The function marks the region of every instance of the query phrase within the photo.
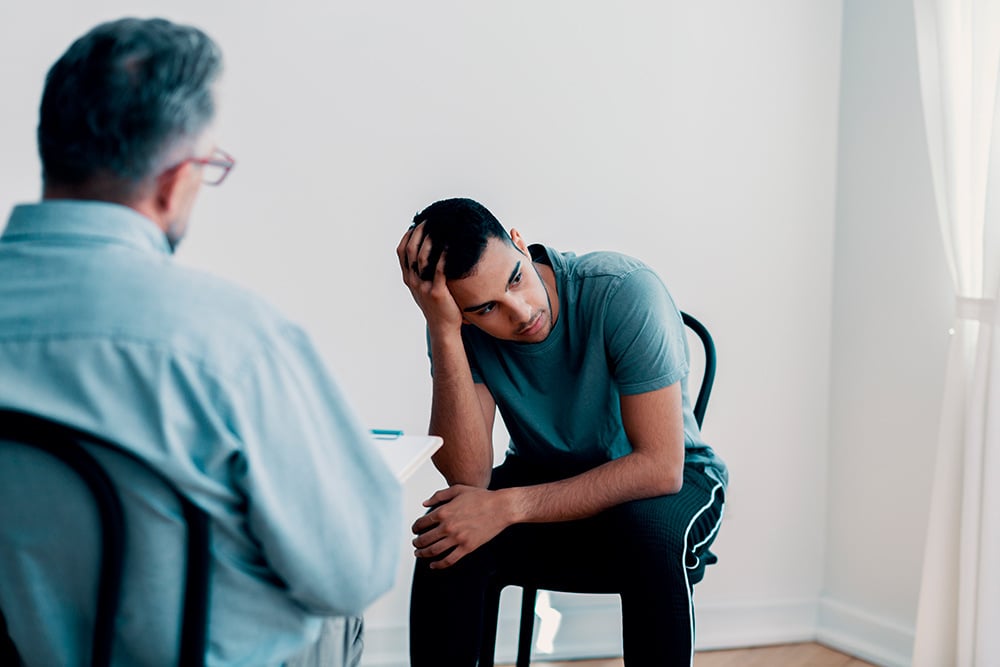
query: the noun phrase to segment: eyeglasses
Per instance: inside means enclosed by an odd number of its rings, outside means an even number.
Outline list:
[[[230,171],[235,165],[235,159],[229,154],[220,148],[216,148],[210,156],[206,158],[191,158],[186,161],[202,166],[202,180],[204,184],[214,186],[221,184],[225,179]]]

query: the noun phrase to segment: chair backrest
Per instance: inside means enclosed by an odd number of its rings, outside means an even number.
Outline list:
[[[684,324],[696,334],[702,343],[704,354],[704,363],[703,374],[699,389],[698,395],[693,408],[693,413],[700,428],[702,425],[714,382],[716,367],[716,351],[713,338],[706,327],[698,320],[686,312],[681,312]]]
[[[177,654],[180,665],[204,665],[208,617],[209,585],[211,554],[210,522],[207,515],[182,495],[168,479],[122,447],[103,438],[23,412],[0,409],[0,446],[19,447],[42,452],[73,471],[86,485],[97,511],[101,535],[90,664],[100,667],[111,664],[117,616],[122,590],[123,573],[126,566],[126,512],[118,488],[105,468],[91,452],[108,451],[137,463],[175,496],[182,512],[187,534],[183,580],[184,588],[180,620],[180,644]],[[0,599],[8,625],[16,612],[16,600]],[[44,502],[58,510],[60,499],[39,498]],[[60,549],[71,550],[75,545],[60,543]],[[0,525],[0,539],[7,541],[9,537],[3,535],[4,527]]]

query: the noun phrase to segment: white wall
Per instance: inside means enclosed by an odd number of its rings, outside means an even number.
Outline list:
[[[947,347],[953,300],[935,209],[922,116],[911,0],[846,0],[844,7],[836,235],[830,416],[828,544],[819,636],[866,653],[886,664],[908,664],[911,653]]]
[[[74,37],[100,20],[127,13],[160,14],[200,25],[218,39],[228,58],[219,143],[238,158],[237,170],[220,190],[205,190],[180,260],[208,268],[263,293],[310,330],[367,423],[419,431],[425,429],[430,391],[420,316],[398,278],[393,249],[413,213],[435,199],[459,194],[478,198],[529,239],[576,251],[604,248],[635,254],[658,268],[682,306],[702,318],[716,336],[721,366],[704,431],[732,469],[729,513],[715,548],[721,559],[698,589],[700,646],[725,646],[814,637],[824,571],[834,225],[834,198],[841,7],[839,0],[599,2],[514,2],[491,5],[451,2],[171,2],[41,0],[0,6],[0,72],[5,97],[0,111],[0,208],[37,197],[37,164],[32,137],[43,72]],[[404,663],[409,566],[400,567],[399,585],[368,613],[368,665]],[[614,652],[618,640],[614,605],[603,600],[561,601],[567,620],[557,651]],[[408,515],[418,516],[418,502],[441,483],[428,468],[407,486]],[[400,535],[400,550],[406,559],[408,536]]]

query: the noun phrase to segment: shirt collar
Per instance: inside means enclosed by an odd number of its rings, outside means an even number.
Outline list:
[[[123,205],[99,201],[81,200],[47,200],[40,203],[18,205],[13,209],[0,241],[4,243],[62,237],[67,238],[125,245],[138,250],[168,254],[172,251],[165,235],[151,220],[134,210]]]

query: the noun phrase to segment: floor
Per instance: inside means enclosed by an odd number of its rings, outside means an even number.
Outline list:
[[[878,667],[872,664],[815,643],[805,643],[731,650],[707,651],[696,653],[693,667]],[[531,667],[623,667],[623,662],[621,658],[575,661],[551,662],[533,662]]]

